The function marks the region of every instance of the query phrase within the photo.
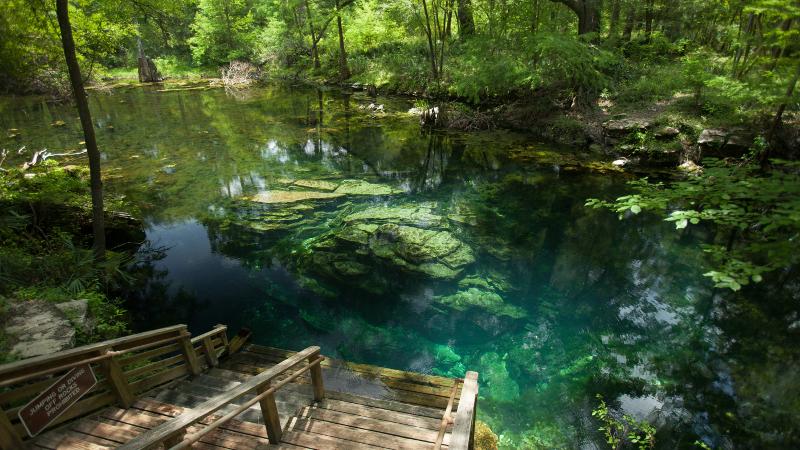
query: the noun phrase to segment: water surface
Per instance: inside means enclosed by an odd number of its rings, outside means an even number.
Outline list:
[[[525,135],[497,132],[467,134],[425,132],[405,111],[413,105],[403,100],[379,99],[389,113],[375,115],[361,109],[374,99],[303,88],[270,87],[231,92],[220,89],[162,92],[150,87],[91,93],[91,105],[103,157],[108,195],[124,195],[138,207],[147,225],[148,242],[140,269],[149,276],[128,301],[137,331],[182,322],[198,334],[218,323],[253,329],[256,343],[296,350],[319,344],[327,356],[445,376],[463,376],[466,369],[481,372],[480,418],[492,426],[505,448],[606,448],[591,414],[600,393],[614,409],[658,426],[658,448],[691,448],[698,438],[720,448],[788,448],[800,445],[799,423],[797,281],[791,279],[759,286],[736,295],[715,290],[702,275],[706,260],[696,244],[709,238],[705,229],[681,234],[657,217],[644,215],[619,222],[616,215],[583,207],[587,197],[612,197],[625,191],[625,175],[582,168],[580,152],[542,144]],[[21,138],[0,140],[5,148],[77,150],[83,137],[73,110],[28,98],[0,101],[0,127],[20,129]],[[287,204],[251,202],[248,197],[271,192],[323,192],[353,182],[370,183],[370,192]],[[446,264],[418,264],[422,253],[457,247]]]

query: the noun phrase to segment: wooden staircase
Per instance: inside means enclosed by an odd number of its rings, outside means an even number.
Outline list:
[[[462,449],[471,448],[478,375],[470,372],[466,381],[425,375],[319,357],[319,348],[313,347],[298,353],[244,343],[244,334],[227,342],[217,331],[205,345],[194,346],[198,374],[191,374],[188,360],[151,347],[138,350],[148,355],[146,362],[138,361],[139,367],[151,366],[167,359],[186,361],[186,370],[176,370],[166,363],[161,363],[161,384],[141,393],[131,389],[135,396],[128,405],[110,401],[93,412],[73,413],[77,419],[68,421],[30,440],[24,440],[12,417],[0,411],[0,434],[12,429],[17,436],[0,435],[0,445],[5,450],[25,447],[41,449],[169,448],[226,449],[296,448],[317,449],[364,449],[385,448],[422,449],[441,448]],[[24,391],[30,397],[50,383],[30,381],[0,390],[0,402],[11,399],[19,403]],[[0,369],[0,385],[10,386],[19,372],[2,365]],[[151,379],[149,383],[123,377],[127,385],[155,383]],[[119,352],[124,362],[131,362],[132,354]],[[125,375],[138,369],[123,366],[121,371]],[[113,387],[109,376],[100,382]],[[181,356],[180,345],[170,349]],[[147,373],[139,369],[134,375]]]

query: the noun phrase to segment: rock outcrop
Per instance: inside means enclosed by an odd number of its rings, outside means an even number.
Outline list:
[[[76,329],[87,333],[91,327],[88,311],[88,304],[86,300],[77,300],[65,303],[55,304],[44,301],[35,300],[29,301],[11,302],[6,312],[5,332],[8,337],[11,354],[22,358],[26,358],[54,353],[71,348],[75,345]]]

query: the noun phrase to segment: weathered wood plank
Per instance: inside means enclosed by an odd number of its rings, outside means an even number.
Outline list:
[[[179,363],[184,360],[184,356],[181,354],[167,358],[130,370],[124,374],[130,380],[141,376],[145,374],[149,374]]]
[[[156,375],[131,383],[131,390],[137,394],[148,390],[159,385],[169,382],[186,375],[189,373],[188,367],[184,364],[160,373]]]
[[[287,429],[293,431],[313,433],[375,446],[380,448],[401,449],[411,449],[418,450],[423,448],[428,449],[433,445],[426,442],[394,436],[325,421],[310,419],[299,418],[295,417],[288,425]]]
[[[475,372],[467,372],[463,384],[460,402],[456,414],[451,439],[450,448],[457,450],[463,450],[472,449],[472,445],[474,429],[475,414],[478,392],[478,374]]]
[[[184,355],[186,359],[186,363],[190,373],[193,375],[198,375],[201,371],[200,364],[198,360],[197,353],[194,348],[191,341],[189,336],[187,332],[178,342]]]
[[[36,447],[48,449],[60,449],[65,448],[62,443],[63,439],[70,438],[99,445],[106,447],[114,447],[119,444],[103,438],[88,435],[64,429],[59,429],[48,432],[35,439],[31,445]]]
[[[315,352],[319,352],[319,347],[310,347],[305,350],[251,379],[234,388],[225,395],[211,399],[198,407],[184,414],[173,420],[151,430],[142,435],[141,438],[122,447],[125,450],[134,450],[160,442],[179,431],[222,408],[233,399],[252,390],[270,380],[283,371],[299,363]]]
[[[167,354],[180,351],[180,347],[177,343],[173,343],[160,347],[120,358],[119,361],[120,365],[124,368],[130,365],[138,363],[142,361],[149,360]]]
[[[444,388],[448,388],[452,386],[452,379],[440,376],[417,373],[365,364],[356,363],[332,358],[328,358],[322,363],[323,367],[340,368],[384,378],[396,378],[408,382],[414,382],[432,386],[439,386]],[[283,359],[295,353],[292,351],[251,344],[245,347],[244,352],[249,352],[277,358],[278,360]]]
[[[396,392],[399,396],[403,396],[406,392],[413,394],[423,394],[432,395],[440,398],[433,401],[437,407],[441,403],[443,407],[448,402],[452,387],[452,379],[446,387],[406,381],[391,377],[385,378],[368,376],[360,378],[364,383],[387,387]],[[242,352],[229,360],[223,367],[247,373],[255,374],[268,368],[274,363],[252,353]],[[346,383],[353,382],[353,376],[357,377],[362,376],[360,372],[349,371],[345,373],[339,373],[334,369],[327,369],[324,376],[336,386],[335,379],[340,378]]]
[[[109,386],[111,390],[115,395],[119,404],[124,408],[128,408],[133,403],[134,397],[127,379],[124,374],[119,364],[114,358],[103,361],[103,367],[105,371]]]
[[[306,407],[299,415],[299,417],[330,422],[380,433],[432,443],[436,440],[438,433],[436,430],[415,427],[366,417],[347,414],[336,411],[314,407]]]
[[[333,391],[327,391],[326,396],[330,399],[340,400],[346,402],[364,405],[369,407],[373,407],[410,414],[412,415],[441,419],[443,413],[443,409],[437,409],[423,406],[413,405],[385,399],[377,399],[345,393]]]
[[[311,433],[294,431],[286,431],[283,438],[283,442],[304,448],[324,450],[330,449],[345,450],[375,450],[374,446],[315,433]]]
[[[374,407],[368,407],[360,404],[331,399],[326,399],[317,405],[317,408],[328,409],[342,413],[406,425],[438,431],[442,420],[429,417],[425,417]]]
[[[154,414],[159,414],[169,418],[177,417],[184,413],[188,409],[177,406],[159,402],[149,399],[142,399],[133,404],[134,408]],[[267,435],[264,426],[260,424],[233,419],[226,423],[221,428],[266,439]],[[221,416],[218,415],[210,415],[199,423],[207,424],[212,422]]]

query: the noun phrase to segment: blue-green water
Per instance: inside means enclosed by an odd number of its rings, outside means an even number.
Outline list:
[[[468,369],[481,373],[479,417],[491,425],[505,448],[606,448],[591,412],[600,393],[614,409],[656,425],[658,448],[691,448],[699,438],[717,448],[796,448],[800,443],[800,416],[798,283],[791,272],[739,294],[716,291],[702,275],[706,262],[698,246],[710,229],[679,233],[657,217],[643,215],[621,221],[612,213],[584,208],[587,197],[614,197],[624,192],[628,177],[576,152],[542,144],[525,135],[495,132],[470,134],[425,132],[406,111],[411,105],[403,100],[379,99],[389,113],[374,115],[360,108],[374,100],[335,92],[272,87],[230,92],[221,89],[160,92],[150,87],[91,93],[91,103],[103,155],[108,195],[124,195],[142,212],[149,241],[139,268],[148,278],[127,299],[138,330],[183,322],[197,334],[217,323],[253,329],[256,343],[291,349],[320,344],[325,354],[354,361],[428,373],[460,377]],[[0,139],[4,148],[78,150],[82,136],[73,110],[32,99],[6,99],[0,102],[0,129],[18,129],[21,137]],[[274,196],[311,191],[324,198],[275,204]]]

